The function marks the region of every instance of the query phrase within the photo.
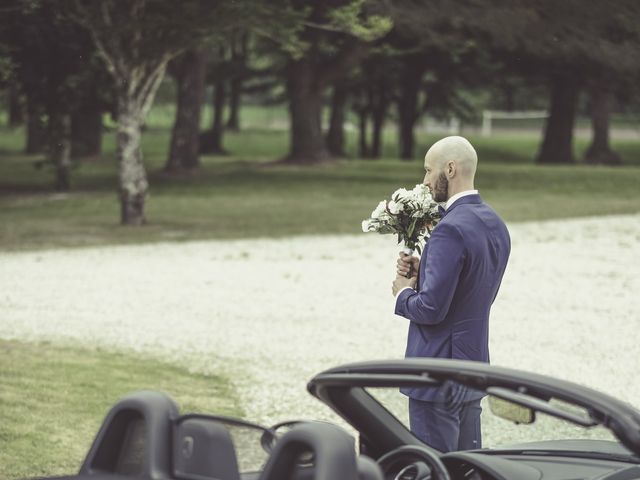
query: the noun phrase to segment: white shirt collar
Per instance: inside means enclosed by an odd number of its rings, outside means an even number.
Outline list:
[[[478,194],[478,190],[465,190],[467,191],[460,192],[456,194],[449,198],[444,207],[446,211],[447,210],[448,210],[453,203],[459,199],[465,196],[471,195]]]

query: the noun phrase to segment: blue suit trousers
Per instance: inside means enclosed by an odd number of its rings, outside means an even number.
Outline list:
[[[477,449],[482,448],[480,415],[482,410],[479,399],[455,404],[425,401],[409,398],[410,429],[415,436],[431,447],[443,452]]]

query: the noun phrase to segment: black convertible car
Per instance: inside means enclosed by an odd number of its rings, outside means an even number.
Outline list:
[[[352,428],[351,433],[336,425],[324,422],[286,422],[268,428],[233,418],[199,414],[180,415],[176,404],[164,394],[147,391],[132,394],[119,401],[108,414],[78,474],[59,478],[95,480],[156,479],[219,480],[270,480],[309,479],[324,480],[389,479],[406,480],[429,479],[435,480],[456,479],[492,480],[577,479],[622,480],[640,479],[640,411],[621,401],[583,386],[544,376],[472,362],[424,359],[408,359],[343,365],[318,374],[308,384],[308,391],[340,415]],[[441,453],[423,444],[406,428],[406,398],[397,390],[407,386],[474,389],[484,392],[482,422],[484,447],[477,450]]]

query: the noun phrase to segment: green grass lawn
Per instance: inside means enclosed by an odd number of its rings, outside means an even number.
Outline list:
[[[105,136],[103,159],[82,162],[72,173],[73,190],[67,194],[57,194],[51,190],[52,173],[49,169],[35,170],[32,164],[40,157],[20,154],[24,140],[21,131],[0,130],[0,250],[10,250],[202,239],[224,239],[305,234],[357,234],[362,221],[379,202],[400,186],[412,186],[422,181],[422,154],[437,137],[418,134],[415,160],[404,162],[395,158],[395,133],[389,130],[385,135],[384,160],[347,159],[312,167],[299,167],[272,164],[287,153],[288,132],[255,128],[225,135],[225,146],[231,153],[225,156],[203,156],[201,170],[190,176],[167,176],[162,171],[170,138],[166,110],[156,111],[143,138],[143,148],[151,186],[146,211],[148,223],[144,228],[119,227],[119,206],[116,194],[117,168],[114,158],[114,134]],[[510,134],[491,138],[469,137],[478,150],[480,161],[477,184],[483,196],[508,222],[640,212],[640,141],[627,140],[614,142],[614,147],[622,154],[625,165],[617,168],[580,165],[540,166],[533,163],[539,140],[535,135]],[[576,140],[576,155],[581,156],[588,143],[585,139]],[[356,138],[352,133],[348,138],[349,154],[354,156]],[[249,121],[260,124],[259,110],[249,110]],[[261,115],[282,118],[283,111],[277,110]]]
[[[0,340],[0,448],[0,478],[9,479],[77,473],[82,462],[109,408],[122,396],[133,391],[148,389],[163,391],[176,400],[182,412],[204,412],[235,416],[242,416],[237,397],[225,376],[209,376],[194,374],[182,368],[140,355],[74,347]]]

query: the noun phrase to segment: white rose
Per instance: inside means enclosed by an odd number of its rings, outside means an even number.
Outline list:
[[[386,201],[382,200],[374,210],[371,215],[371,218],[376,219],[380,218],[381,215],[385,212],[386,206]]]
[[[434,201],[429,189],[425,186],[421,184],[417,184],[413,191],[415,196],[415,200],[421,209],[426,213],[433,207]]]
[[[404,204],[391,200],[388,204],[388,209],[391,214],[396,215],[401,212],[404,208]]]
[[[416,184],[412,191],[413,193],[418,195],[422,194],[424,185],[420,184]]]
[[[378,222],[383,223],[387,222],[386,223],[390,222],[393,218],[392,214],[391,216],[385,209],[384,213],[383,211],[380,216],[377,220]]]
[[[400,188],[393,193],[392,198],[395,200],[399,201],[407,199],[410,199],[411,195],[405,188]]]

